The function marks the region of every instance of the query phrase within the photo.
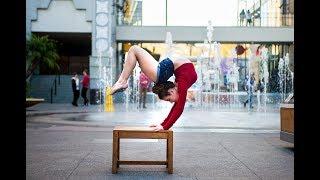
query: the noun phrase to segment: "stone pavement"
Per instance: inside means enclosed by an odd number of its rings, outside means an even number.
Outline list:
[[[115,126],[120,124],[125,125],[148,125],[152,123],[161,123],[170,111],[171,104],[161,104],[154,107],[148,104],[147,109],[138,109],[134,104],[127,107],[123,104],[115,104],[115,112],[100,112],[104,108],[99,105],[94,105],[82,107],[75,107],[70,104],[49,104],[43,103],[27,109],[26,114],[29,121],[36,122],[83,126]],[[197,109],[188,106],[174,126],[175,131],[190,131],[194,132],[211,131],[218,132],[232,130],[247,132],[266,131],[279,132],[280,126],[280,117],[279,110],[273,107],[268,109],[268,111],[257,111],[255,108],[252,112],[246,108],[241,108]]]
[[[28,108],[26,116],[26,179],[33,179],[172,179],[294,179],[294,145],[280,140],[279,136],[280,122],[279,112],[270,108],[266,112],[257,110],[251,111],[242,108],[206,109],[208,110],[187,108],[181,117],[173,126],[174,134],[174,171],[172,175],[166,173],[165,166],[121,165],[118,174],[111,174],[112,144],[112,128],[117,125],[124,125],[146,126],[152,123],[162,122],[170,109],[169,105],[162,108],[152,108],[149,104],[148,109],[138,109],[134,107],[125,107],[121,105],[116,105],[117,110],[113,112],[100,112],[98,106],[80,107],[74,108],[68,104],[55,104],[51,106],[47,104],[40,104],[34,107]],[[146,140],[122,139],[120,155],[122,160],[165,160],[165,140]]]
[[[48,114],[67,113],[77,113],[96,112],[100,112],[105,108],[101,105],[94,105],[84,106],[80,105],[77,107],[71,105],[71,103],[40,103],[36,105],[26,108],[26,115],[28,116]],[[185,109],[210,111],[212,110],[216,111],[231,112],[279,112],[279,104],[267,104],[265,107],[261,106],[260,108],[256,107],[249,109],[248,107],[244,108],[242,104],[238,104],[228,105],[228,104],[217,106],[212,107],[208,105],[203,105],[203,108],[194,107],[194,105],[187,102],[185,108]],[[154,104],[151,103],[147,103],[147,109],[143,109],[139,108],[137,104],[114,103],[114,108],[116,112],[128,112],[145,110],[150,111],[162,109],[169,109],[173,105],[168,102],[161,101]]]
[[[120,166],[118,174],[111,174],[112,154],[112,127],[91,127],[56,125],[37,123],[27,123],[26,137],[26,176],[27,180],[36,179],[148,179],[242,179],[278,179],[285,180],[294,179],[294,156],[293,145],[279,140],[279,133],[226,133],[204,132],[174,132],[174,173],[171,175],[165,171],[165,166],[132,166],[124,165]],[[129,139],[127,140],[121,140],[121,147],[120,156],[122,160],[165,160],[165,141],[159,140],[137,140]]]

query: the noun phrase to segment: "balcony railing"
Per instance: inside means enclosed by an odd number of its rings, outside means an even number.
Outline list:
[[[264,17],[258,18],[253,18],[250,24],[249,24],[245,18],[242,22],[239,17],[237,23],[232,26],[232,27],[237,26],[245,26],[264,27],[280,27],[287,26],[291,27],[294,26],[294,15],[292,14],[284,14],[279,17],[273,16]],[[123,18],[119,18],[118,20],[118,24],[116,25],[122,26],[120,25],[127,26],[144,26],[141,15],[133,15],[131,21],[125,20]],[[156,25],[159,26],[165,26],[165,23],[160,23]],[[170,24],[169,26],[175,26],[174,24]],[[202,25],[205,26],[207,25]]]
[[[266,11],[263,9],[261,13],[261,2],[257,2],[257,4],[250,9],[252,17],[252,21],[250,26],[272,27],[293,26],[294,24],[294,16],[293,12],[289,11],[289,4],[280,7],[280,12],[277,5],[277,7],[270,7],[270,9]],[[122,26],[120,25],[129,26],[151,26],[147,22],[143,22],[142,7],[141,3],[137,6],[140,8],[127,8],[127,10],[121,9],[117,9],[117,21],[118,19],[117,25]],[[174,23],[167,20],[171,17],[161,13],[161,18],[157,17],[159,22],[156,21],[156,17],[153,23],[152,21],[152,26],[180,26]],[[233,26],[231,27],[238,26],[249,26],[245,19],[241,21],[238,15],[238,19],[233,24],[225,25],[215,25],[213,21],[213,26]],[[199,24],[195,25],[190,24],[186,24],[186,26],[199,26]],[[205,26],[208,24],[203,24],[201,26]],[[283,8],[287,9],[284,12]],[[169,22],[169,24],[166,23]],[[202,17],[205,18],[207,17]]]

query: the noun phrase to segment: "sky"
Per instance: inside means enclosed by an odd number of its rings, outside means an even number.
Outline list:
[[[238,6],[238,0],[168,0],[168,26],[204,26],[208,25],[208,21],[211,19],[213,26],[236,26],[237,22]],[[150,26],[165,25],[165,0],[143,0],[142,10],[143,18],[142,23],[146,26]]]

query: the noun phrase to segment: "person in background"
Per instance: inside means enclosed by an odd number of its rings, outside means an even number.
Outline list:
[[[243,8],[241,12],[240,13],[240,17],[239,15],[240,19],[240,26],[243,26],[244,20],[246,16],[245,13],[244,9]]]
[[[151,83],[151,80],[141,71],[140,70],[139,83],[139,92],[140,96],[139,97],[139,108],[141,108],[141,104],[143,104],[143,108],[146,108],[146,98],[148,89]]]
[[[84,102],[84,106],[88,106],[87,89],[88,91],[90,80],[87,70],[85,70],[87,69],[83,70],[83,77],[81,81],[82,85],[81,96],[82,97]]]
[[[80,94],[80,90],[79,79],[77,73],[74,73],[74,75],[71,79],[72,84],[73,98],[72,105],[74,106],[78,106],[78,99]]]
[[[251,26],[252,20],[252,16],[249,10],[247,10],[246,15],[246,25],[247,27],[249,23],[249,26]]]
[[[250,78],[247,79],[246,85],[246,89],[248,96],[247,100],[244,103],[244,107],[246,107],[246,105],[249,101],[250,108],[253,108],[253,94],[255,83],[254,73],[252,73],[250,77]]]
[[[262,93],[264,89],[263,84],[259,78],[259,80],[257,86],[256,93],[257,91],[257,105],[258,109],[256,110],[260,110],[261,102],[261,98],[260,100],[261,96],[261,91]]]

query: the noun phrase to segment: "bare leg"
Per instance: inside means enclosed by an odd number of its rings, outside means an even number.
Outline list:
[[[153,82],[157,82],[157,70],[158,62],[146,51],[140,47],[135,45],[130,48],[126,57],[124,67],[122,72],[118,80],[111,89],[111,94],[113,94],[117,92],[125,89],[129,86],[127,81],[136,65],[137,61],[143,73],[150,78]]]

